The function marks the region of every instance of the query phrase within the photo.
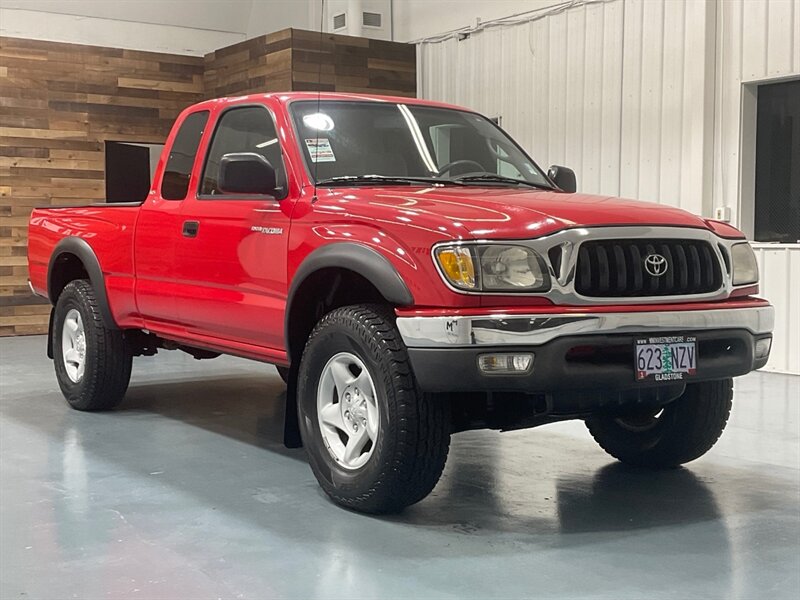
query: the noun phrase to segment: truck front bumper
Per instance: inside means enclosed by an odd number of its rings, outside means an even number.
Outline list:
[[[636,312],[574,312],[531,314],[488,312],[484,314],[424,315],[398,316],[397,326],[408,349],[416,379],[424,391],[439,392],[504,391],[548,394],[585,391],[587,396],[601,392],[617,401],[638,397],[643,389],[682,386],[687,382],[637,382],[634,361],[634,340],[650,336],[693,336],[697,338],[697,374],[686,381],[712,380],[738,376],[764,366],[768,360],[774,321],[774,308],[764,301],[748,307]],[[479,356],[498,352],[533,354],[532,368],[524,373],[487,374],[479,368]]]

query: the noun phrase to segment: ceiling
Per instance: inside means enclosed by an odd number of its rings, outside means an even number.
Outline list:
[[[184,27],[241,34],[247,35],[254,4],[259,4],[258,10],[267,5],[272,14],[286,15],[292,13],[301,13],[306,17],[308,12],[307,2],[299,0],[227,0],[223,2],[216,0],[116,0],[112,1],[100,0],[2,0],[3,9],[16,9],[135,22]]]

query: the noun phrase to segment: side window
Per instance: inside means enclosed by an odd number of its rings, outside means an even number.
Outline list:
[[[191,173],[199,144],[209,116],[209,111],[200,111],[191,114],[184,120],[174,140],[161,182],[161,197],[167,200],[183,200],[186,196],[188,189]]]
[[[220,159],[226,154],[247,152],[261,154],[275,168],[277,187],[287,192],[286,175],[279,141],[271,114],[263,107],[250,106],[228,110],[222,115],[217,126],[207,155],[200,192],[201,197],[212,197],[224,194],[218,187]]]

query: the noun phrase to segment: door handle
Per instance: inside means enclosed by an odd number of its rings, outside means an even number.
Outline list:
[[[199,221],[186,221],[183,223],[182,232],[183,236],[192,238],[197,236],[199,228]]]

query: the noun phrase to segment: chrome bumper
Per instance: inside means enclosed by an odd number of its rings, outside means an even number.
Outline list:
[[[479,316],[401,317],[397,318],[397,326],[407,347],[412,348],[436,348],[513,345],[541,345],[563,336],[624,333],[657,333],[728,329],[745,329],[755,335],[772,333],[774,325],[774,309],[771,305],[761,307],[688,311],[545,314],[513,315],[491,314]]]

